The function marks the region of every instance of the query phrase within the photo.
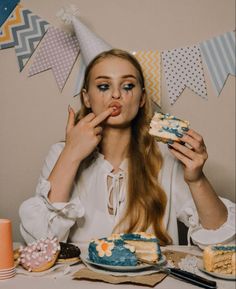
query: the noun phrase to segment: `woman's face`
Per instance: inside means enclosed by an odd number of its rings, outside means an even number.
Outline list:
[[[105,59],[96,64],[92,69],[90,73],[90,78],[88,87],[88,91],[84,92],[83,96],[86,107],[91,108],[93,112],[97,115],[110,107],[114,107],[114,111],[108,119],[105,124],[117,126],[124,126],[129,125],[136,115],[140,107],[144,105],[144,94],[139,82],[138,72],[134,66],[127,60],[113,56]]]

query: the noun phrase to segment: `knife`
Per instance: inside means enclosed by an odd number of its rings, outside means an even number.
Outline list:
[[[177,268],[173,268],[165,266],[160,265],[154,262],[149,261],[144,259],[139,258],[138,259],[140,262],[145,263],[151,265],[155,268],[162,272],[175,277],[184,281],[200,287],[202,288],[211,289],[215,289],[217,288],[217,284],[216,282],[205,278],[193,273],[183,270]]]

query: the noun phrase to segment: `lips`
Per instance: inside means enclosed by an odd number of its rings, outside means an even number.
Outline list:
[[[121,113],[121,109],[122,107],[120,103],[118,102],[111,102],[113,103],[109,103],[111,104],[108,106],[113,108],[113,111],[110,116],[117,116]]]

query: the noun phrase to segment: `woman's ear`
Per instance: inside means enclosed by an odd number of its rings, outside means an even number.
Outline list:
[[[91,107],[88,94],[86,90],[87,89],[82,89],[82,95],[84,103],[84,104],[86,107],[87,108],[91,108]]]
[[[143,107],[146,101],[146,93],[144,88],[143,87],[142,95],[140,99],[140,103],[139,107]]]

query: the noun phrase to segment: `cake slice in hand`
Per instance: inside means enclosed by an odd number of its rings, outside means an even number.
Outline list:
[[[170,141],[174,141],[181,142],[181,138],[185,132],[189,130],[189,121],[179,119],[176,117],[167,113],[168,114],[159,113],[161,112],[156,112],[153,117],[150,124],[149,134],[155,136],[157,140],[166,143]]]

